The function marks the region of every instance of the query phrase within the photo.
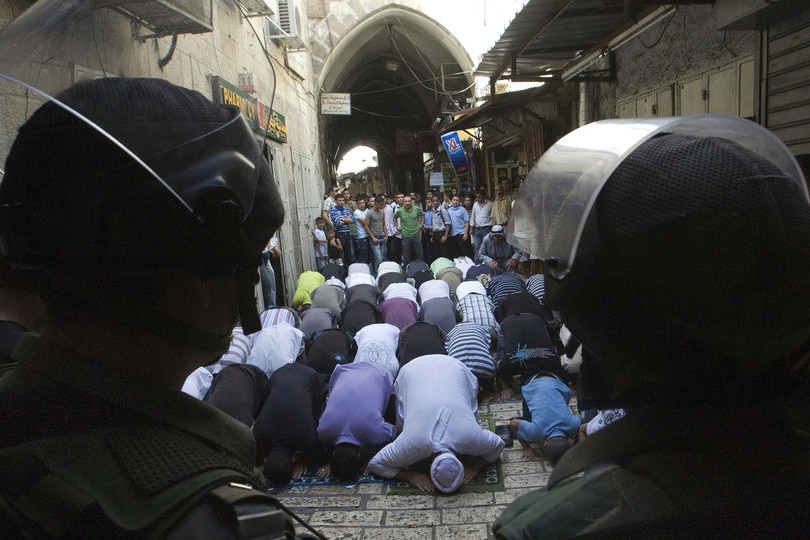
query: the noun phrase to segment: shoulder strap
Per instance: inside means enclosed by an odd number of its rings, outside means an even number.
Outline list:
[[[216,498],[234,510],[239,528],[239,540],[278,538],[278,539],[297,538],[293,524],[289,518],[293,518],[301,524],[318,538],[323,540],[327,538],[311,527],[283,505],[275,498],[246,484],[230,482],[210,490],[210,495]]]
[[[441,222],[441,227],[444,228],[449,220],[449,215],[445,209],[440,207],[438,210],[438,215]],[[436,212],[435,208],[434,211],[434,215],[435,217]]]

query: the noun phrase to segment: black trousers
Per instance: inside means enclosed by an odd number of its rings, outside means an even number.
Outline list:
[[[431,243],[433,254],[433,259],[429,262],[431,262],[440,257],[447,257],[450,240],[449,235],[445,242],[441,242],[446,230],[432,231],[432,243]]]
[[[344,264],[344,268],[348,270],[348,266],[352,263],[352,242],[351,237],[349,232],[336,232],[335,235],[340,241],[342,245],[343,249],[343,254],[342,259]]]
[[[232,364],[222,369],[214,378],[210,389],[204,400],[211,404],[249,427],[253,425],[255,419],[263,405],[269,381],[265,373],[259,368],[250,364]]]
[[[396,262],[400,264],[402,263],[402,242],[401,238],[394,236],[389,236],[387,246],[387,260]]]

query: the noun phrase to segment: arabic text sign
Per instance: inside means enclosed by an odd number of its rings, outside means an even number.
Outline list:
[[[338,115],[351,115],[351,94],[347,93],[323,93],[321,96],[321,114]]]

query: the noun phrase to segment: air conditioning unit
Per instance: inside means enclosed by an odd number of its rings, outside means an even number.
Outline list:
[[[299,33],[299,22],[300,17],[296,14],[297,9],[293,0],[278,0],[278,15],[279,25],[289,36],[297,36]]]
[[[210,0],[95,0],[89,3],[94,9],[105,8],[110,8],[122,14],[133,21],[133,37],[142,40],[178,34],[195,34],[213,32],[212,5]]]
[[[302,50],[307,49],[302,38],[302,24],[300,12],[294,0],[278,0],[278,18],[266,17],[267,40],[281,40],[290,50]]]
[[[254,73],[240,73],[238,76],[238,85],[240,89],[245,92],[252,93],[256,93],[256,86],[255,77]]]

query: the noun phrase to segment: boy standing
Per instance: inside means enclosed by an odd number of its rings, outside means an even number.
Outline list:
[[[325,221],[323,217],[317,217],[315,221],[315,227],[312,231],[317,269],[319,271],[327,264],[328,258],[328,240],[324,229],[325,227]]]

